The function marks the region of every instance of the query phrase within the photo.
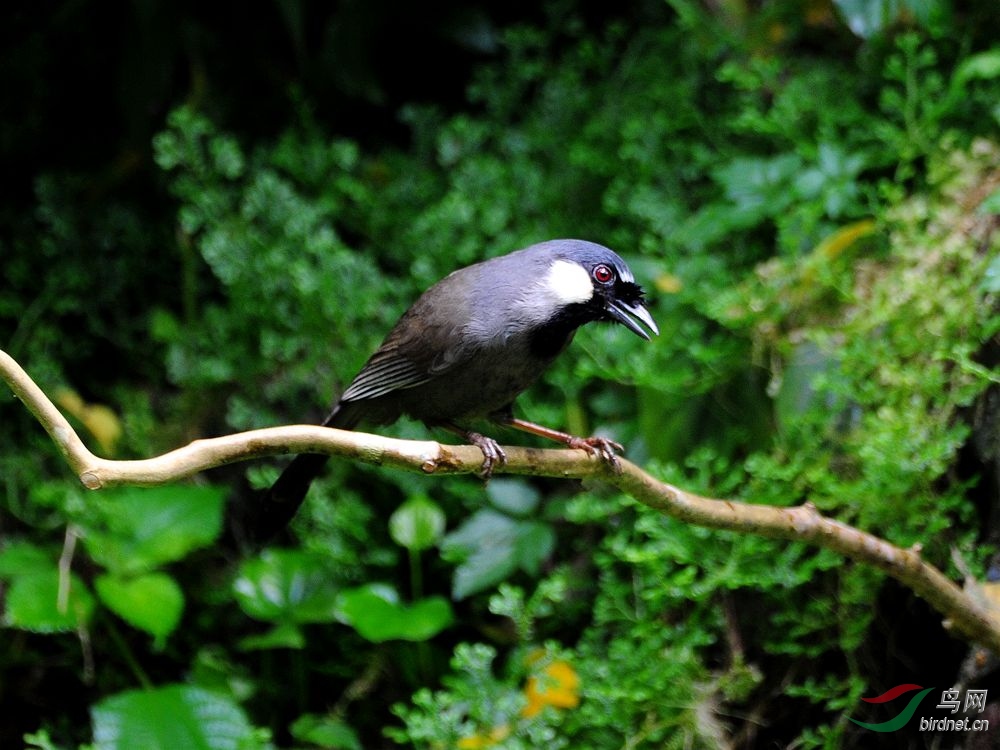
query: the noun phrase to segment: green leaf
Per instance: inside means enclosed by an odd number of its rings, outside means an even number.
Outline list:
[[[990,80],[1000,77],[1000,48],[994,48],[966,58],[958,67],[953,78],[953,87],[962,88],[970,79]]]
[[[455,531],[446,536],[442,545],[442,555],[447,560],[460,562],[454,572],[452,584],[452,596],[457,600],[486,589],[505,579],[517,570],[517,562],[514,546],[517,521],[505,515],[489,509],[478,512]]]
[[[401,546],[412,551],[420,551],[431,547],[438,542],[444,532],[446,520],[444,513],[438,505],[423,496],[416,496],[403,503],[391,516],[389,522],[389,530],[394,541]]]
[[[550,525],[535,521],[518,523],[515,541],[515,556],[519,567],[530,575],[537,576],[540,570],[542,562],[552,554],[555,546],[555,534]]]
[[[294,623],[288,622],[281,622],[265,633],[246,637],[240,640],[239,648],[245,651],[279,649],[303,649],[306,643],[305,636],[300,627]]]
[[[552,551],[555,541],[554,533],[548,525],[534,520],[517,520],[492,510],[487,509],[478,512],[457,530],[446,536],[442,548],[443,557],[451,561],[460,561],[453,576],[452,594],[455,599],[462,599],[474,593],[485,590],[504,580],[519,569],[533,575],[537,573],[542,562]]]
[[[325,559],[317,555],[298,550],[274,550],[266,550],[260,557],[248,560],[241,566],[240,573],[234,584],[234,592],[238,603],[245,613],[257,619],[282,623],[332,622],[336,617],[336,587],[330,582],[331,576]]]
[[[338,618],[343,622],[355,628],[362,637],[374,642],[383,642],[389,640],[423,641],[429,639],[451,624],[453,617],[450,605],[441,597],[424,598],[410,605],[400,603],[395,588],[382,584],[368,584],[357,588],[343,590],[339,595]]]
[[[149,316],[150,336],[158,342],[173,343],[182,339],[184,335],[184,326],[181,320],[170,311],[162,309],[154,309]]]
[[[122,577],[115,574],[104,574],[95,579],[95,589],[102,602],[129,624],[154,636],[156,649],[162,648],[166,639],[176,628],[179,623],[184,606],[184,595],[175,580],[165,573],[153,572],[132,578]]]
[[[11,578],[27,574],[48,571],[52,569],[55,563],[55,556],[44,549],[29,542],[20,540],[6,544],[0,551],[0,578]]]
[[[509,545],[487,547],[477,551],[455,569],[452,582],[452,597],[458,601],[476,593],[489,589],[512,575],[517,569],[517,562],[513,548]]]
[[[84,543],[93,559],[116,573],[125,574],[146,572],[162,564],[181,559],[193,550],[211,544],[221,531],[225,489],[214,487],[175,486],[152,488],[126,488],[104,497],[97,507],[94,520],[85,526]]]
[[[192,683],[203,688],[228,695],[242,703],[254,696],[260,686],[252,676],[249,667],[237,660],[242,658],[232,654],[230,650],[218,643],[201,647],[195,655],[187,674]]]
[[[541,499],[541,495],[537,488],[524,479],[502,477],[491,480],[486,487],[487,494],[492,504],[499,509],[511,515],[518,516],[525,516],[533,512],[538,506]]]
[[[261,745],[254,741],[254,730],[241,708],[228,697],[196,687],[171,685],[154,689],[130,691],[116,694],[99,702],[91,709],[95,750],[131,750],[136,747],[145,750],[243,750]]]
[[[352,727],[340,719],[332,716],[323,716],[312,714],[304,714],[294,721],[289,730],[293,737],[300,742],[316,745],[323,748],[329,748],[333,750],[363,750],[357,734]]]
[[[475,513],[457,529],[446,536],[441,545],[442,552],[446,559],[453,561],[460,561],[476,551],[492,547],[500,547],[507,546],[507,542],[514,537],[517,521],[509,516],[491,509],[483,509]]]
[[[76,630],[80,625],[89,621],[94,610],[94,598],[83,582],[74,574],[69,574],[69,582],[65,608],[60,610],[59,603],[60,573],[53,567],[50,571],[34,572],[18,576],[14,579],[6,593],[4,620],[6,625],[27,630],[46,633]]]
[[[38,732],[25,734],[23,738],[25,744],[26,750],[61,750],[59,745],[55,744],[50,737],[48,730],[41,728]]]

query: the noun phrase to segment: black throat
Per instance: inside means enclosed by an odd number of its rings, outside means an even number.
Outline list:
[[[570,342],[577,328],[587,323],[602,319],[600,304],[592,301],[587,303],[569,305],[563,308],[546,322],[532,332],[529,343],[531,353],[540,359],[551,360],[560,354]]]

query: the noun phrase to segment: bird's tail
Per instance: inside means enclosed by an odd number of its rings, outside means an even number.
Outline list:
[[[319,476],[328,460],[328,454],[298,454],[288,465],[267,492],[262,496],[248,532],[252,542],[257,546],[265,545],[287,526],[302,504],[312,482]],[[321,426],[351,429],[359,422],[356,410],[337,404]]]

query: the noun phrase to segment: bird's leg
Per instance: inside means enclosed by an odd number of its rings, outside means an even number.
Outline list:
[[[625,450],[621,444],[603,437],[592,437],[582,438],[528,421],[516,418],[508,414],[500,414],[493,417],[499,424],[517,429],[532,434],[561,443],[572,449],[582,449],[590,455],[599,457],[608,463],[616,473],[620,473],[621,469],[615,451],[622,452]]]
[[[482,451],[484,458],[479,476],[485,480],[489,479],[495,466],[502,466],[506,463],[507,457],[499,443],[494,439],[477,432],[467,430],[453,423],[445,422],[437,425],[461,437],[469,443],[477,447]]]

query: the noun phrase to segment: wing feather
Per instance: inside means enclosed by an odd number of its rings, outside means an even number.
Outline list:
[[[415,387],[427,382],[431,379],[427,372],[411,360],[400,355],[394,350],[381,350],[374,355],[358,374],[341,396],[341,401],[348,401],[375,398],[397,390]]]
[[[474,272],[473,267],[454,272],[448,279],[453,280],[447,286],[440,282],[423,294],[395,325],[378,350],[372,356],[341,396],[341,401],[353,401],[378,398],[396,391],[417,387],[437,378],[469,360],[473,353],[468,347],[458,345],[466,339],[462,329],[467,321],[472,283],[454,284],[460,277]]]

